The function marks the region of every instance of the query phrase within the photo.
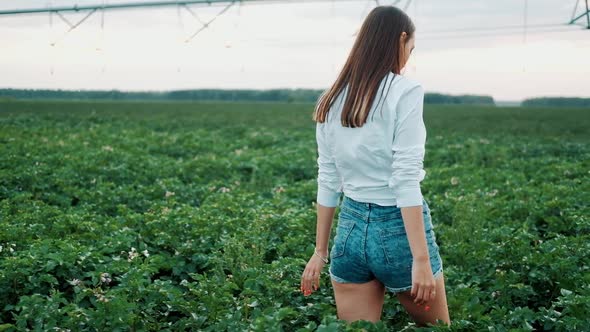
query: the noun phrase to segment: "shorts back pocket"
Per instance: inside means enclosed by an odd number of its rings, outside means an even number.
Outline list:
[[[344,255],[346,247],[346,244],[351,233],[355,225],[355,221],[344,219],[339,221],[337,227],[333,245],[331,252],[331,258],[333,259]]]

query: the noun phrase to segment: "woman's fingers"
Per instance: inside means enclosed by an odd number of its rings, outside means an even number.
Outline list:
[[[304,295],[308,295],[311,294],[311,278],[310,273],[308,270],[305,277],[304,287],[305,291],[304,290]]]
[[[314,290],[317,290],[319,288],[320,280],[320,274],[316,272],[313,273],[315,273],[314,280]]]
[[[416,283],[415,285],[414,283],[415,290],[413,294],[415,294],[414,303],[418,304],[419,305],[425,304],[426,302],[434,300],[436,294],[435,293],[436,285],[435,283],[425,284]]]
[[[309,295],[314,291],[318,289],[319,287],[320,274],[313,270],[313,268],[306,268],[302,276],[301,283],[301,290],[304,294],[305,296]]]
[[[300,289],[303,293],[304,289],[304,278],[303,273],[301,278],[300,285]]]
[[[302,292],[305,292],[307,288],[306,287],[306,280],[307,268],[303,273],[301,279],[301,288]]]
[[[307,266],[303,273],[301,279],[301,291],[305,293],[308,291],[307,282],[307,277],[308,271]]]
[[[304,272],[303,276],[302,277],[302,282],[304,295],[308,295],[311,294],[312,288],[311,289],[312,277],[311,275],[313,273],[309,271],[312,270],[308,267],[307,267]]]
[[[301,290],[304,294],[306,296],[310,295],[313,291],[319,290],[320,280],[320,273],[323,267],[323,262],[319,261],[316,256],[312,256],[312,257],[306,266],[304,271],[301,277]]]
[[[434,295],[433,292],[435,292],[436,284],[434,280],[431,280],[428,284],[425,291],[425,297],[424,301],[427,302],[427,301],[431,301],[434,299]]]
[[[420,304],[421,304],[423,296],[424,290],[422,286],[420,285],[418,285],[416,294],[416,298],[414,300],[415,303]]]

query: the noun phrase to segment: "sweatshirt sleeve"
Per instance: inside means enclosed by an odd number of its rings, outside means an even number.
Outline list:
[[[338,200],[342,193],[342,181],[337,169],[324,132],[324,124],[318,122],[316,126],[316,138],[318,150],[318,155],[317,162],[318,166],[317,189],[317,195],[316,199],[317,203],[327,207],[336,207],[338,204]]]
[[[392,173],[389,179],[389,187],[393,189],[396,197],[398,207],[421,206],[423,198],[420,187],[420,183],[424,178],[426,174],[423,168],[423,163],[425,154],[426,132],[423,116],[424,88],[420,85],[416,85],[403,94],[400,98],[397,108],[397,118],[394,128],[394,135],[392,148],[393,154]]]

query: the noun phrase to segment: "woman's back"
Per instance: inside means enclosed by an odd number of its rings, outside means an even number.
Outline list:
[[[319,170],[318,183],[318,203],[327,206],[336,206],[340,193],[362,202],[370,202],[386,206],[396,205],[401,206],[420,205],[422,199],[419,183],[426,176],[422,166],[426,133],[422,117],[424,91],[420,84],[408,78],[390,72],[381,81],[377,95],[371,107],[367,122],[361,127],[352,128],[343,126],[340,120],[343,105],[347,92],[346,87],[335,101],[324,123],[317,123],[316,134],[319,154],[318,161]]]

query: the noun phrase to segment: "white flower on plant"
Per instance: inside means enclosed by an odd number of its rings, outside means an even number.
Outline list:
[[[488,139],[482,138],[479,140],[480,143],[485,144],[489,144],[490,142]]]
[[[107,284],[108,284],[113,280],[110,277],[109,273],[101,273],[100,276],[101,282]]]
[[[459,179],[458,178],[453,176],[451,179],[451,184],[453,185],[457,185],[459,183]]]
[[[133,248],[132,246],[131,251],[128,252],[128,262],[130,262],[139,255],[134,247]]]
[[[142,252],[145,257],[149,257],[149,253],[147,249],[145,250],[142,251]]]
[[[106,145],[102,147],[103,150],[111,152],[114,150],[112,146],[108,145]]]
[[[170,191],[166,191],[165,196],[166,197],[174,196],[175,194],[175,193]]]
[[[230,191],[230,189],[226,187],[221,187],[219,190],[220,192],[225,193]]]
[[[76,286],[80,284],[82,282],[79,279],[75,278],[71,281],[69,281],[70,284],[74,286]]]
[[[109,299],[102,294],[97,294],[96,297],[97,295],[97,300],[103,302],[109,302]]]

